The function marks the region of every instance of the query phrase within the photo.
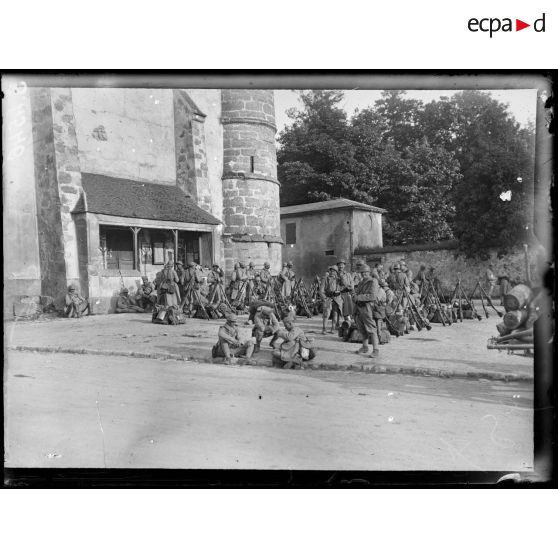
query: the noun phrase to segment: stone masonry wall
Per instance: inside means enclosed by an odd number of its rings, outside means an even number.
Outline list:
[[[524,254],[521,249],[517,249],[512,253],[499,259],[494,250],[489,260],[483,260],[467,258],[461,255],[457,255],[455,250],[421,250],[406,252],[390,252],[356,257],[356,259],[365,259],[372,263],[380,258],[386,268],[400,260],[404,260],[416,276],[421,264],[426,264],[428,270],[431,266],[435,267],[437,275],[445,289],[450,290],[454,288],[459,274],[466,292],[470,293],[479,278],[482,280],[489,264],[493,265],[494,274],[497,276],[503,272],[506,264],[510,279],[517,282],[525,280],[525,265]]]
[[[222,108],[221,119],[223,126],[223,210],[224,232],[232,236],[232,244],[225,246],[225,260],[227,271],[237,259],[260,261],[269,261],[273,269],[281,266],[279,196],[279,185],[277,181],[277,166],[275,142],[275,125],[273,91],[261,90],[221,90]],[[276,243],[279,249],[272,248]],[[242,242],[237,241],[242,237]]]
[[[81,292],[87,292],[87,277],[80,274],[79,265],[77,233],[75,223],[71,213],[79,199],[81,194],[81,175],[72,99],[72,93],[70,88],[52,88],[51,93],[53,131],[58,189],[61,205],[60,217],[62,226],[66,272],[66,279],[68,283],[79,283],[81,278]]]
[[[53,128],[53,120],[50,89],[46,88],[31,88],[30,92],[33,128],[35,183],[36,187],[37,219],[41,273],[41,294],[55,297],[66,290],[66,265],[61,214],[61,206],[58,188]]]

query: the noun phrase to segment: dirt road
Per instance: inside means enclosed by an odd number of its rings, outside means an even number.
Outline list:
[[[8,350],[8,367],[5,373],[5,443],[7,467],[69,467],[310,469],[447,470],[531,470],[533,463],[532,430],[532,384],[443,379],[328,371],[286,371],[252,367],[241,367],[84,355],[21,353]]]

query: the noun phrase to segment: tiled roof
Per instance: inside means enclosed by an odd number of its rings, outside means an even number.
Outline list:
[[[386,210],[366,204],[343,198],[337,198],[335,199],[312,203],[281,207],[280,212],[281,216],[286,215],[291,215],[301,213],[306,213],[323,211],[347,208],[354,208],[379,213],[385,213]]]
[[[202,209],[178,187],[111,177],[103,175],[87,173],[82,173],[82,185],[85,195],[85,201],[82,195],[72,213],[86,212],[163,221],[174,221],[188,223],[217,225],[221,222],[209,213]]]

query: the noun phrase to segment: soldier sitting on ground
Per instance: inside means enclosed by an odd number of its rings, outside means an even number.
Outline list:
[[[153,307],[156,302],[157,297],[154,285],[150,282],[147,276],[142,276],[142,284],[138,289],[136,299],[137,305],[141,307],[146,310]]]
[[[77,291],[76,286],[72,284],[68,287],[68,291],[65,297],[64,316],[70,318],[80,318],[87,309],[88,315],[92,315],[90,304],[88,300],[80,295]]]
[[[254,352],[257,353],[260,349],[261,342],[263,338],[272,336],[270,343],[272,346],[277,336],[277,332],[279,329],[279,322],[274,313],[273,308],[266,306],[258,307],[254,316],[254,326],[252,332],[252,336],[256,339]]]
[[[147,311],[142,308],[135,303],[136,301],[129,296],[129,291],[127,288],[123,288],[121,291],[116,303],[115,313],[143,313]]]
[[[254,342],[252,338],[243,343],[240,339],[237,324],[237,315],[229,312],[226,316],[226,323],[219,328],[217,343],[212,347],[212,358],[224,357],[224,364],[230,365],[234,363],[234,359],[238,357],[246,357],[245,364],[255,364],[255,361],[251,359],[254,349]]]
[[[285,369],[299,369],[303,368],[303,361],[315,358],[316,353],[312,339],[306,337],[302,329],[295,325],[295,317],[292,313],[283,318],[284,329],[279,329],[276,334],[277,340],[274,345],[276,347],[281,340],[283,342],[273,352],[273,357],[274,363],[281,365]]]

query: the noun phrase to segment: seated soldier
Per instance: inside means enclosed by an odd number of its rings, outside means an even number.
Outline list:
[[[117,313],[143,313],[147,311],[140,307],[135,304],[135,300],[131,299],[129,295],[129,290],[123,287],[117,300],[115,311]]]
[[[240,341],[237,323],[237,315],[229,312],[226,316],[226,323],[219,328],[218,336],[218,342],[213,346],[212,353],[213,358],[224,357],[224,364],[230,365],[234,362],[233,359],[239,357],[246,357],[245,364],[255,364],[255,361],[251,359],[254,349],[254,342],[252,338],[245,342]]]
[[[64,316],[71,318],[80,318],[87,309],[88,315],[92,315],[90,304],[88,300],[77,293],[76,286],[72,284],[68,287],[68,291],[65,297]]]
[[[255,353],[259,352],[262,338],[273,336],[269,344],[272,345],[276,338],[276,334],[279,329],[279,323],[272,308],[265,306],[258,307],[253,319],[254,325],[252,332],[252,337],[255,337],[256,341],[254,351]]]
[[[136,301],[137,305],[144,309],[149,309],[147,308],[153,307],[156,301],[157,297],[156,291],[154,286],[149,280],[147,276],[143,276],[142,279],[143,282],[138,289],[136,297]]]
[[[274,346],[278,347],[273,351],[273,358],[275,363],[282,364],[284,369],[290,369],[292,368],[299,369],[303,368],[303,361],[308,360],[315,357],[315,352],[312,347],[311,353],[307,345],[311,343],[306,337],[302,329],[295,326],[295,318],[293,314],[289,314],[283,319],[284,329],[279,329],[276,334],[277,340]],[[283,342],[277,346],[279,341]]]
[[[260,273],[256,272],[252,281],[250,292],[250,302],[255,302],[253,301],[261,300],[265,298],[266,290],[266,285],[262,282]]]

